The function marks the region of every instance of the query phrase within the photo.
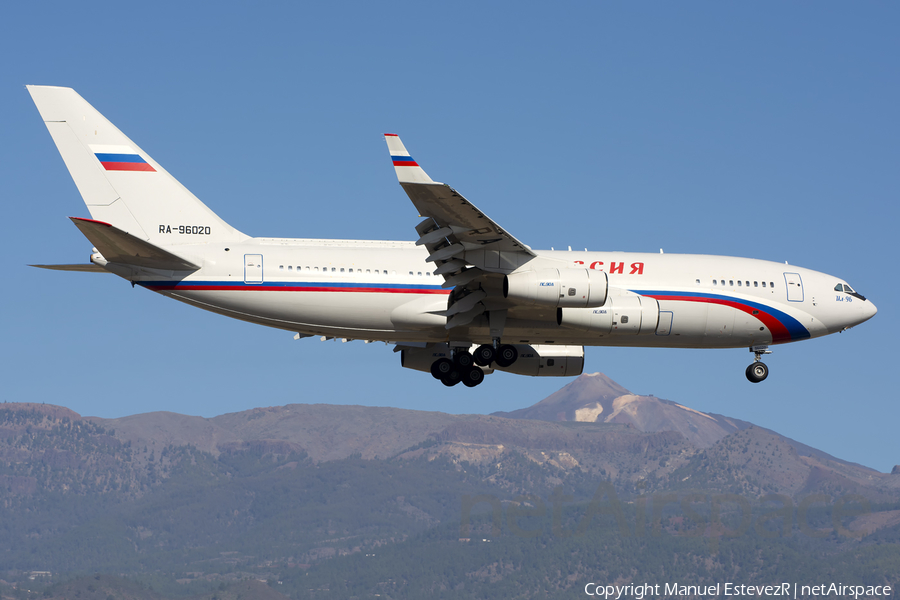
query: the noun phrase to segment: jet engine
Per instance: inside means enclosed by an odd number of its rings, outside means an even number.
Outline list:
[[[591,269],[540,269],[513,273],[505,276],[503,286],[504,297],[525,304],[534,304],[553,307],[589,308],[604,306],[608,292],[608,277],[605,272]]]
[[[400,350],[402,367],[425,372],[429,372],[432,365],[435,361],[441,358],[449,358],[451,355],[450,349],[446,343],[432,344],[425,348],[419,348],[407,347]]]
[[[659,305],[657,299],[636,295],[632,296],[618,296],[610,297],[605,306],[597,308],[557,308],[557,321],[559,325],[567,328],[602,335],[624,335],[651,334],[655,333],[659,322]]]
[[[525,345],[519,344],[515,346],[518,352],[518,359],[508,367],[500,367],[494,364],[493,368],[497,370],[521,375],[534,376],[549,376],[568,377],[582,374],[584,366],[584,346],[548,345]]]

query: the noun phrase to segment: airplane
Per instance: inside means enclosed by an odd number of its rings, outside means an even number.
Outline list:
[[[770,371],[762,359],[770,347],[842,332],[871,318],[878,312],[874,304],[838,277],[791,265],[755,259],[722,256],[531,249],[450,186],[431,179],[394,133],[384,135],[398,181],[423,219],[416,227],[417,241],[252,238],[226,223],[71,88],[26,85],[92,217],[69,217],[93,246],[89,264],[32,266],[62,270],[109,272],[149,290],[214,313],[296,333],[295,338],[382,341],[394,345],[404,367],[429,373],[445,385],[474,387],[496,370],[528,376],[577,376],[583,372],[585,346],[696,348],[749,348],[755,359],[744,371],[749,382],[763,382]]]

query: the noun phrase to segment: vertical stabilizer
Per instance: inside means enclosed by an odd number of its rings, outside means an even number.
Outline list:
[[[69,171],[93,218],[111,225],[138,238],[149,241],[158,246],[217,241],[238,241],[248,238],[222,220],[72,89],[46,86],[26,86],[30,93]]]

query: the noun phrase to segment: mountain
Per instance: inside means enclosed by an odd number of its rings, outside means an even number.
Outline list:
[[[114,429],[119,439],[132,442],[135,447],[150,446],[160,448],[169,445],[192,445],[201,451],[218,455],[222,448],[257,441],[280,441],[294,444],[305,452],[315,461],[337,460],[357,453],[367,459],[390,457],[465,417],[436,412],[414,411],[384,407],[340,406],[321,404],[292,404],[284,406],[259,408],[208,418],[189,416],[168,412],[158,412],[113,419],[90,417],[89,421],[108,429]]]
[[[119,600],[164,600],[169,596],[153,590],[152,586],[142,585],[124,578],[100,574],[87,577],[83,577],[57,584],[46,589],[42,594],[43,600],[108,600],[112,598]],[[287,600],[287,596],[279,593],[265,583],[254,579],[246,579],[241,581],[219,586],[212,592],[192,596],[184,600]]]
[[[677,431],[691,444],[698,448],[708,448],[728,435],[755,426],[748,422],[714,413],[704,413],[675,402],[651,396],[636,396],[600,372],[582,375],[550,396],[530,407],[509,412],[495,412],[493,416],[516,419],[628,424],[644,432]],[[799,455],[866,469],[855,463],[850,463],[791,439],[785,438]],[[766,430],[777,436],[777,432]]]
[[[674,402],[650,396],[635,395],[601,373],[583,374],[552,395],[530,407],[508,412],[497,412],[492,415],[515,419],[629,424],[644,432],[677,431],[691,444],[700,448],[707,448],[727,435],[749,427],[750,423],[720,415],[704,413]]]
[[[66,408],[40,404],[0,404],[0,597],[7,582],[29,586],[28,573],[111,573],[142,578],[143,586],[104,593],[116,597],[173,589],[170,595],[217,594],[219,585],[247,580],[285,581],[284,593],[302,597],[313,583],[336,598],[360,591],[327,583],[341,571],[318,566],[356,556],[449,556],[469,552],[459,543],[473,498],[482,505],[470,515],[479,540],[495,537],[494,524],[499,522],[507,540],[513,517],[501,518],[515,507],[557,516],[553,498],[560,492],[568,504],[563,516],[598,501],[618,503],[633,530],[653,516],[656,530],[678,535],[689,522],[679,498],[742,497],[756,519],[771,508],[772,495],[796,507],[810,497],[818,499],[809,522],[854,533],[847,550],[900,543],[900,474],[886,474],[843,461],[752,424],[650,396],[636,396],[602,374],[584,375],[532,407],[491,415],[459,415],[388,408],[315,404],[260,408],[208,418],[160,412],[114,419],[83,417]],[[828,557],[845,548],[836,533],[824,541],[794,538],[794,525],[777,552],[791,556],[808,546]],[[524,568],[500,564],[475,568],[473,577],[499,582]],[[596,534],[630,556],[617,558],[624,572],[645,551],[645,547]],[[80,588],[59,588],[58,597],[112,590],[115,582],[83,580]],[[863,514],[831,518],[833,506],[847,496],[868,504]],[[733,540],[736,553],[763,551],[768,542],[756,538]],[[397,590],[379,577],[395,569],[373,560],[377,590]],[[407,568],[403,580],[428,586]],[[560,560],[580,544],[558,546]],[[527,551],[530,560],[546,550],[538,544]],[[481,548],[462,561],[471,565],[473,556],[491,557]],[[507,556],[523,556],[512,539]],[[650,503],[654,510],[641,517],[637,507]],[[441,586],[467,574],[445,575]],[[551,533],[559,524],[547,522],[542,529]],[[678,540],[663,545],[681,552]],[[675,503],[657,510],[657,501]],[[362,571],[371,567],[345,563]]]
[[[723,477],[722,473],[703,478],[706,486],[714,483],[746,492],[755,489],[760,492],[766,490],[794,497],[799,494],[846,492],[858,493],[882,500],[893,497],[900,489],[900,478],[888,477],[869,468],[834,457],[824,452],[745,421],[713,413],[704,413],[675,402],[651,396],[635,395],[602,373],[582,374],[563,388],[532,406],[514,411],[493,413],[492,416],[514,419],[590,423],[625,424],[647,433],[669,431],[678,433],[699,452],[676,472],[693,485],[704,468],[700,463],[711,460],[731,476]],[[756,448],[765,448],[770,460],[758,462],[757,457],[763,453]]]

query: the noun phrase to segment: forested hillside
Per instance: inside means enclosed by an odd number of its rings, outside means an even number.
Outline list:
[[[150,415],[153,426],[141,427],[140,415],[128,419],[123,432],[60,407],[31,404],[0,404],[0,597],[127,598],[154,600],[195,595],[202,598],[261,597],[246,585],[264,585],[275,597],[310,598],[383,597],[412,598],[568,597],[592,579],[711,582],[813,577],[896,584],[900,561],[900,476],[883,474],[805,449],[773,432],[749,425],[722,430],[719,439],[700,448],[676,431],[641,431],[631,422],[557,422],[475,415],[457,416],[391,410],[390,415],[361,407],[319,407],[252,410],[217,421],[202,449],[178,437],[207,426],[196,417]],[[387,441],[373,433],[349,443],[322,441],[363,427],[367,415],[390,422]],[[300,435],[278,421],[280,414],[299,414],[318,419]]]

